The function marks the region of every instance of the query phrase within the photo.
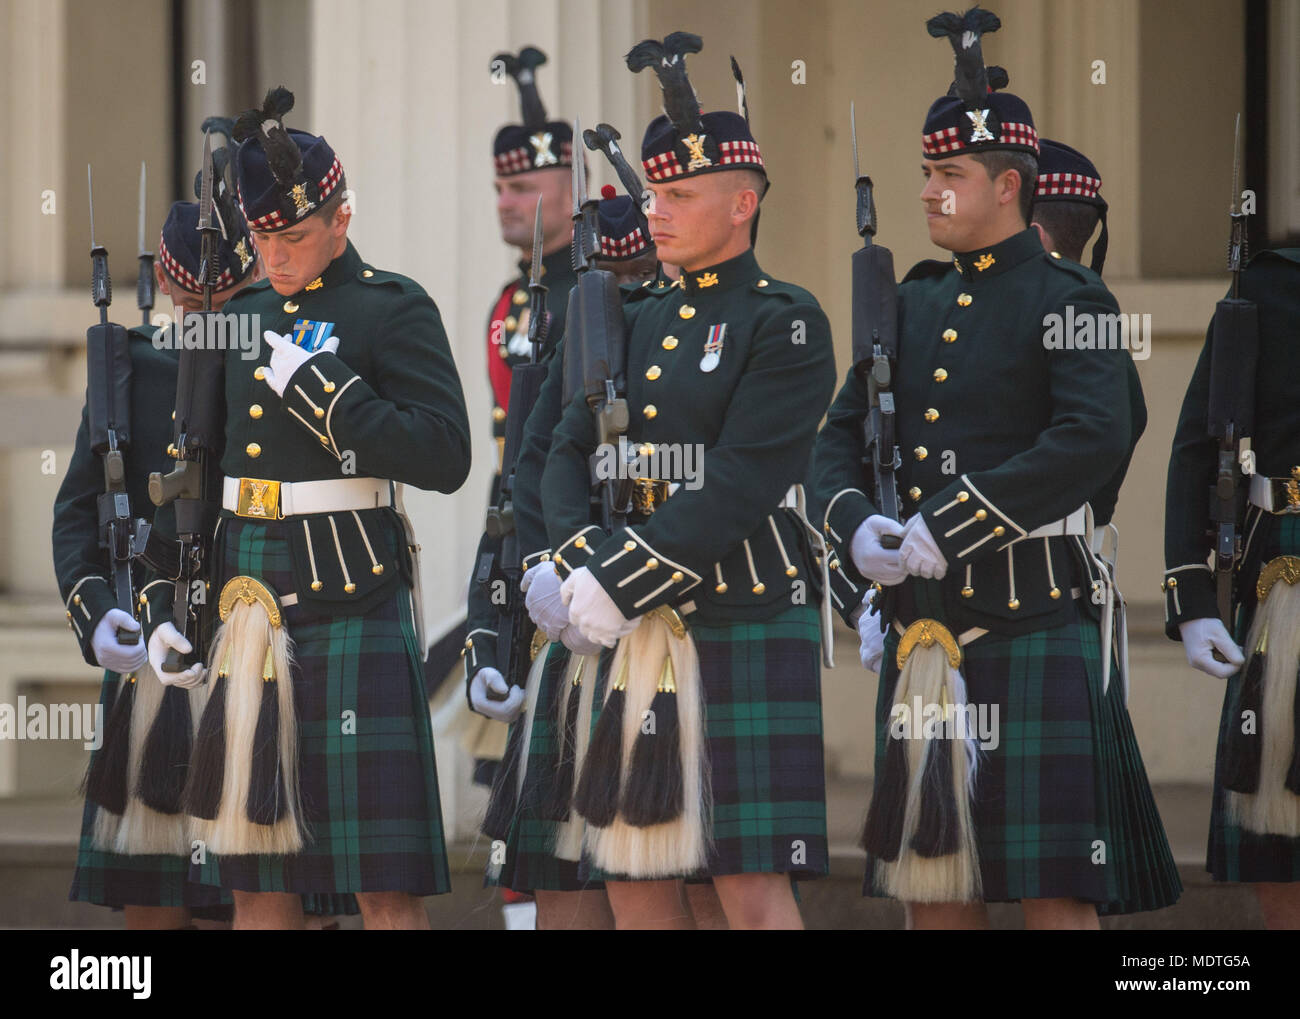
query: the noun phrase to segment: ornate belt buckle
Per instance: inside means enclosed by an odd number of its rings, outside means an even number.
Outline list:
[[[663,480],[647,478],[635,478],[634,482],[633,497],[633,506],[636,511],[646,516],[653,514],[657,506],[665,502],[669,494],[669,483]]]
[[[1283,480],[1280,486],[1286,502],[1284,512],[1295,513],[1300,513],[1300,467],[1292,468],[1292,477]],[[1274,494],[1274,506],[1277,506],[1277,490]]]
[[[240,516],[255,519],[279,519],[280,482],[275,480],[241,478],[239,482],[239,490],[236,514]]]

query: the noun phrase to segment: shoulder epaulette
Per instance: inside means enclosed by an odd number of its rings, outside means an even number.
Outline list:
[[[1068,273],[1084,283],[1101,283],[1101,277],[1090,269],[1063,256],[1058,252],[1047,252],[1046,261],[1059,270]]]
[[[390,285],[395,286],[407,293],[422,292],[423,288],[415,281],[410,278],[400,274],[376,269],[364,265],[357,273],[357,279],[364,284],[375,286],[382,285]]]
[[[1247,268],[1260,260],[1280,260],[1300,264],[1300,248],[1293,247],[1291,248],[1263,249],[1254,253],[1249,260]]]
[[[791,303],[817,303],[816,298],[808,291],[798,285],[777,280],[764,275],[750,286],[750,292],[766,296],[778,296]]]
[[[955,268],[950,260],[924,260],[914,265],[906,274],[900,282],[904,283],[914,280],[937,276],[950,271],[955,271]]]

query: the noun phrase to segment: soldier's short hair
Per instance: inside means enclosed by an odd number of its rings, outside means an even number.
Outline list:
[[[1002,150],[972,152],[971,157],[984,166],[991,181],[1007,170],[1015,169],[1020,177],[1019,207],[1026,226],[1029,224],[1035,191],[1038,172],[1038,164],[1035,157],[1025,152]]]
[[[1032,221],[1040,224],[1053,240],[1059,253],[1072,261],[1081,262],[1084,249],[1100,219],[1100,210],[1093,204],[1056,200],[1037,202],[1032,209]]]

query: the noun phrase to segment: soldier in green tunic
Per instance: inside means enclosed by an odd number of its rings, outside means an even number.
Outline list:
[[[145,642],[123,648],[113,634],[118,625],[133,631],[152,618],[151,593],[159,590],[140,560],[134,566],[140,621],[116,607],[97,538],[97,497],[104,489],[103,467],[90,448],[89,405],[83,411],[74,451],[54,507],[53,540],[55,567],[69,622],[87,662],[105,669],[103,704],[124,707],[117,699],[126,683],[134,686],[128,723],[113,735],[129,742],[119,756],[122,805],[98,803],[88,796],[71,899],[124,908],[127,929],[185,928],[194,916],[225,916],[218,891],[187,882],[190,845],[182,813],[163,814],[144,802],[140,794],[145,742],[156,721],[164,689],[148,665]],[[167,470],[171,430],[166,411],[175,394],[178,353],[168,333],[143,324],[127,331],[131,369],[130,407],[131,441],[125,452],[126,486],[133,514],[145,517],[151,510],[147,488],[150,472]],[[151,269],[158,288],[178,308],[194,313],[201,305],[198,211],[196,202],[176,202],[168,212]],[[211,303],[215,311],[257,278],[258,267],[248,232],[224,184],[225,148],[213,153],[218,167],[216,200],[228,227],[218,258],[218,276]],[[193,691],[187,697],[195,717],[202,706],[202,691]],[[95,752],[94,774],[99,758],[120,749],[105,745]],[[213,117],[203,128],[223,128]]]
[[[1300,406],[1297,400],[1296,330],[1300,322],[1300,247],[1256,252],[1240,276],[1236,300],[1254,304],[1258,320],[1257,347],[1252,361],[1249,338],[1241,349],[1217,348],[1213,321],[1187,390],[1172,446],[1166,493],[1164,596],[1167,634],[1183,643],[1190,666],[1227,682],[1218,737],[1207,868],[1216,881],[1250,882],[1269,929],[1300,929],[1300,767],[1295,736],[1296,674],[1300,656],[1300,486]],[[1217,526],[1210,518],[1211,494],[1219,479],[1221,442],[1211,436],[1211,420],[1223,420],[1227,409],[1243,413],[1245,461],[1234,447],[1225,464],[1245,499],[1244,513],[1236,519],[1243,546],[1231,573],[1230,632],[1219,612],[1212,560]]]
[[[1028,224],[1039,142],[1025,102],[990,87],[979,38],[1000,26],[995,14],[977,9],[930,19],[930,34],[949,38],[957,56],[956,83],[928,112],[922,138],[923,201],[931,240],[953,257],[914,266],[898,289],[898,357],[892,385],[896,416],[898,506],[878,505],[873,476],[864,471],[863,425],[872,404],[866,383],[851,370],[818,439],[814,477],[828,538],[838,547],[836,583],[861,598],[870,585],[889,590],[878,703],[875,784],[864,840],[869,853],[865,892],[904,899],[913,927],[975,927],[987,925],[983,902],[1020,900],[1028,927],[1096,927],[1098,911],[1123,912],[1167,906],[1178,896],[1178,879],[1140,762],[1119,683],[1109,683],[1111,650],[1103,640],[1115,601],[1111,574],[1091,551],[1089,500],[1108,484],[1131,445],[1132,423],[1126,398],[1128,351],[1098,348],[1082,330],[1117,312],[1114,300],[1094,272],[1046,251]]]
[[[519,87],[522,122],[502,125],[493,141],[493,161],[498,218],[504,243],[519,250],[518,274],[501,289],[490,312],[486,336],[486,360],[493,402],[492,426],[498,454],[488,502],[497,502],[513,368],[530,360],[528,289],[535,209],[541,199],[543,230],[541,278],[547,288],[546,307],[551,323],[548,341],[538,355],[547,359],[562,332],[570,288],[575,280],[569,249],[572,229],[568,209],[573,153],[572,127],[564,121],[549,120],[536,81],[536,70],[546,62],[545,53],[529,45],[516,54],[501,52],[492,59],[491,69],[496,82],[507,76]],[[498,628],[500,609],[474,575],[470,577],[465,641],[477,641],[480,651]],[[500,725],[485,721],[479,731],[471,730],[470,739],[476,756],[475,780],[490,785],[505,745],[505,729]],[[475,567],[499,549],[499,543],[484,532],[475,555]]]
[[[204,850],[192,876],[235,893],[237,927],[301,927],[300,893],[356,893],[367,927],[427,927],[419,897],[450,890],[422,669],[417,546],[400,504],[401,484],[448,493],[462,486],[469,469],[469,434],[461,386],[437,307],[417,282],[368,265],[346,238],[350,217],[342,164],[323,138],[285,129],[282,118],[293,106],[292,94],[280,87],[235,123],[237,192],[268,276],[230,304],[227,312],[260,319],[266,341],[252,359],[226,358],[224,484],[209,579],[223,622],[207,653],[213,688],[196,737],[186,802]],[[190,643],[166,622],[150,639],[150,658],[160,666],[167,648],[188,654]]]
[[[570,623],[589,641],[617,648],[596,689],[597,718],[572,808],[587,821],[585,872],[604,878],[618,927],[690,927],[680,878],[709,876],[732,928],[802,926],[790,879],[824,875],[828,865],[819,680],[820,635],[810,531],[802,517],[802,489],[816,428],[834,383],[829,323],[811,293],[765,274],[751,252],[759,202],[769,183],[742,96],[741,113],[702,112],[686,75],[685,57],[702,49],[699,37],[680,32],[636,45],[627,57],[631,70],[653,67],[664,89],[664,114],[648,125],[641,156],[653,199],[648,217],[660,258],[683,269],[674,286],[634,288],[624,296],[627,431],[618,443],[603,444],[587,402],[580,394],[568,405],[554,435],[542,483],[542,506]],[[630,450],[637,458],[631,506],[616,502],[611,531],[592,523],[590,455],[619,463]]]

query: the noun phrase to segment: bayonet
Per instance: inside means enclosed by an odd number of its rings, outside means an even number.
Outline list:
[[[531,357],[534,362],[540,360],[543,346],[546,340],[549,323],[547,319],[546,300],[548,289],[542,282],[543,234],[542,199],[539,194],[536,206],[532,255],[529,271],[530,315],[528,333]]]
[[[202,168],[200,183],[198,229],[202,236],[199,279],[203,287],[203,311],[210,311],[212,291],[217,280],[217,238],[222,232],[221,226],[213,226],[214,196],[214,170],[210,138],[210,132],[205,132]]]
[[[584,159],[574,159],[572,174],[573,220],[574,225],[572,242],[573,266],[578,274],[584,273],[591,268],[591,260],[600,254],[598,214],[598,201],[588,196]],[[574,126],[575,138],[582,137],[579,120],[575,117]]]
[[[852,143],[856,199],[856,224],[858,233],[864,238],[864,245],[871,245],[877,228],[876,213],[873,195],[873,185],[870,177],[860,172],[858,147],[856,129],[855,104],[851,101],[850,116],[850,130]]]
[[[146,204],[147,184],[146,165],[142,160],[140,177],[138,213],[138,256],[139,268],[137,282],[137,305],[142,314],[142,326],[146,327],[150,326],[150,316],[154,303],[154,277],[153,273],[154,255],[146,248]]]

